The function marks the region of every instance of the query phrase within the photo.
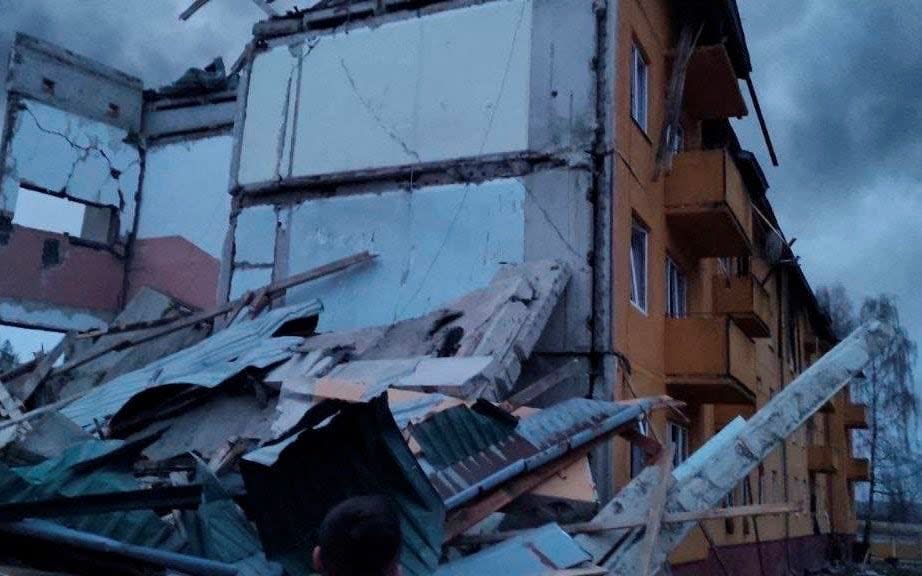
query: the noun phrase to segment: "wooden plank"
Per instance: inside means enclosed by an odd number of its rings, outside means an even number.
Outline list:
[[[526,474],[489,493],[484,497],[464,507],[449,513],[446,519],[444,530],[444,541],[447,542],[459,536],[486,518],[491,514],[501,509],[518,497],[532,490],[543,483],[556,474],[577,462],[588,454],[595,443],[591,443],[559,459],[539,468],[530,474]]]
[[[578,359],[574,359],[539,379],[535,382],[515,394],[500,404],[501,408],[509,412],[512,412],[519,408],[527,405],[546,392],[567,379],[580,373],[579,367],[580,363]]]
[[[253,298],[250,293],[237,300],[229,302],[211,311],[189,316],[153,332],[131,339],[118,341],[109,346],[75,359],[61,367],[56,373],[64,373],[84,365],[114,351],[123,350],[146,342],[154,340],[191,326],[212,320],[236,309],[241,300]],[[366,251],[346,258],[341,259],[269,285],[263,289],[271,297],[277,297],[291,288],[344,270],[353,266],[373,260],[376,256],[371,254]]]
[[[668,497],[667,508],[672,511],[699,511],[714,507],[765,458],[835,395],[858,375],[876,353],[888,345],[893,336],[893,328],[875,321],[860,327],[782,390],[748,421],[734,421],[673,472],[677,482]],[[584,547],[598,563],[617,573],[631,574],[637,572],[642,560],[638,538],[628,538],[616,549],[618,542],[607,537],[591,539]],[[653,565],[660,565],[694,528],[695,523],[669,524],[662,529],[653,557]],[[649,474],[640,473],[617,498],[618,505],[625,506],[624,492],[634,501],[627,506],[649,506],[654,485]],[[612,509],[606,506],[606,518],[612,514]],[[598,561],[597,556],[604,556],[604,562]]]
[[[674,447],[668,439],[664,450],[662,450],[658,459],[657,467],[659,471],[659,481],[653,493],[643,540],[641,556],[641,576],[647,576],[651,574],[651,568],[653,564],[654,550],[661,528],[665,506],[669,490],[674,482],[672,474],[674,461]]]
[[[35,368],[23,384],[20,395],[20,400],[25,403],[44,382],[48,377],[53,369],[55,363],[70,345],[73,339],[73,334],[67,334],[51,351],[40,358]]]
[[[664,513],[663,524],[683,523],[744,517],[755,517],[790,514],[803,512],[803,506],[793,504],[766,504],[713,509],[697,512]],[[599,533],[645,527],[647,522],[646,515],[620,518],[610,522],[586,522],[561,525],[561,529],[572,535]],[[512,530],[498,533],[461,536],[452,543],[459,546],[492,544],[497,543],[522,534],[529,530]]]

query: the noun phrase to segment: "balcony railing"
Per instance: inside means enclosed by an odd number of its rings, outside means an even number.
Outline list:
[[[666,192],[665,201],[667,220],[671,231],[688,249],[690,253],[700,258],[743,256],[750,254],[753,235],[752,206],[739,171],[726,150],[698,150],[683,152],[677,155],[671,172],[666,176],[665,185]]]
[[[675,398],[686,401],[711,404],[740,404],[749,405],[755,403],[756,376],[754,343],[728,317],[690,317],[678,319],[668,318],[666,322],[666,334],[665,363],[668,393]]]
[[[725,315],[730,316],[746,335],[752,338],[766,338],[772,336],[770,327],[772,316],[772,310],[770,297],[768,293],[752,275],[741,277],[736,276],[728,278],[722,275],[716,275],[713,280],[713,310],[716,315]]]

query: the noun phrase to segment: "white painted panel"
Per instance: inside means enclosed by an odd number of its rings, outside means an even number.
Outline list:
[[[242,211],[238,216],[235,234],[234,263],[239,263],[273,265],[274,257],[278,219],[275,206],[256,206]]]
[[[233,147],[233,138],[227,135],[155,146],[147,152],[142,198],[138,226],[138,238],[182,236],[215,258],[222,258],[222,248],[228,226],[231,198],[227,190],[228,171]]]
[[[298,61],[289,46],[281,46],[257,56],[250,71],[249,88],[246,106],[246,118],[243,128],[242,143],[238,177],[240,183],[262,182],[277,179],[280,168],[279,163],[284,147],[285,121],[288,116],[289,96],[295,81]]]
[[[299,205],[292,211],[289,270],[292,275],[366,249],[380,256],[375,262],[289,291],[290,302],[318,298],[326,305],[320,321],[321,330],[336,330],[383,324],[423,314],[472,290],[487,285],[501,262],[522,262],[524,258],[524,213],[525,191],[519,180],[505,179],[477,185],[451,185],[430,187],[409,192],[393,190],[382,193],[314,200]]]
[[[304,48],[292,176],[306,176],[527,150],[530,99],[532,0],[499,0],[483,4],[346,32],[337,32],[310,40]],[[255,58],[250,84],[239,177],[241,185],[273,179],[284,163],[285,139],[280,125],[295,101],[293,82],[297,60],[288,46],[279,46]]]
[[[589,325],[592,313],[592,269],[589,264],[592,249],[593,209],[589,200],[592,181],[590,172],[578,170],[555,170],[533,174],[524,178],[528,192],[525,204],[526,259],[530,261],[552,258],[564,261],[569,265],[572,275],[562,302],[555,311],[538,347],[540,352],[588,352],[592,346]]]
[[[66,193],[69,197],[88,202],[113,206],[121,210],[122,234],[126,234],[132,224],[140,172],[139,151],[135,146],[126,142],[128,135],[124,130],[91,120],[32,101],[24,100],[22,109],[17,112],[11,140],[4,166],[0,210],[14,213],[17,192],[21,182],[28,182],[50,191]]]

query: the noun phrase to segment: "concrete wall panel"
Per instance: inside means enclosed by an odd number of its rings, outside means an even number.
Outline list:
[[[255,57],[251,74],[238,183],[249,184],[293,176],[307,176],[527,150],[528,138],[533,3],[529,0],[499,0],[489,3],[349,31],[317,36],[296,47],[281,44]],[[288,162],[290,134],[295,134],[290,172]]]
[[[140,177],[140,156],[138,148],[128,142],[128,134],[125,130],[92,120],[33,101],[12,98],[8,105],[14,107],[13,125],[3,164],[0,200],[0,212],[13,213],[20,184],[30,184],[45,190],[65,195],[72,199],[89,203],[112,206],[120,210],[121,234],[126,235],[133,225],[136,196]]]
[[[319,325],[322,330],[336,330],[383,324],[423,314],[472,290],[487,285],[501,262],[522,262],[525,256],[524,185],[516,179],[504,179],[482,184],[433,186],[411,192],[391,189],[381,193],[312,200],[298,205],[291,211],[289,265],[291,275],[366,249],[380,256],[374,263],[289,291],[289,301],[320,298],[326,306]]]

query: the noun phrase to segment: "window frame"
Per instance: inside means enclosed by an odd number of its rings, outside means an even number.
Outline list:
[[[666,290],[665,315],[669,318],[686,318],[688,315],[688,276],[681,267],[677,264],[673,258],[667,255],[665,264],[666,284]]]
[[[649,89],[650,61],[638,40],[634,39],[631,52],[631,93],[630,97],[631,111],[631,117],[644,134],[648,134],[649,120],[649,102],[650,94]]]
[[[670,420],[667,423],[667,431],[674,447],[673,458],[673,465],[675,469],[688,459],[690,455],[690,428],[684,425]]]
[[[650,235],[649,230],[640,220],[635,217],[632,222],[631,230],[630,257],[631,286],[630,299],[631,304],[644,315],[648,315],[649,305],[649,251]],[[642,276],[638,276],[638,269],[637,254],[635,254],[635,233],[641,233],[643,238],[641,258],[643,267]]]

